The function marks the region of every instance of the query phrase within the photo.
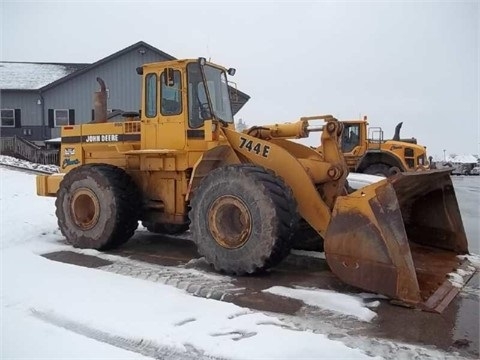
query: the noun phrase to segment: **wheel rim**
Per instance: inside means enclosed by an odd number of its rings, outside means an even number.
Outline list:
[[[86,188],[82,188],[77,190],[74,194],[72,198],[71,205],[71,216],[75,224],[80,228],[84,230],[88,230],[92,228],[97,224],[99,216],[100,211],[99,202],[94,192]]]
[[[235,196],[226,195],[215,200],[208,210],[208,224],[212,235],[216,242],[222,247],[230,249],[234,249],[242,247],[248,240],[251,234],[252,224],[250,212],[244,202]]]

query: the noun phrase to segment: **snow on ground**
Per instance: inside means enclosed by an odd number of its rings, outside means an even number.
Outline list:
[[[4,155],[0,155],[0,164],[2,164],[16,167],[39,171],[50,173],[55,173],[59,172],[59,167],[55,165],[46,165],[33,163],[8,156]]]
[[[350,172],[347,178],[348,182],[351,187],[355,189],[359,189],[363,187],[377,182],[385,179],[385,177],[373,175],[357,173],[354,173]]]
[[[311,251],[303,250],[292,249],[291,252],[293,254],[300,256],[304,256],[321,259],[326,259],[325,254],[324,252]]]
[[[19,171],[0,168],[1,272],[1,309],[2,313],[1,332],[1,358],[17,359],[34,358],[91,358],[142,358],[139,354],[131,353],[126,345],[133,343],[156,349],[153,355],[165,358],[199,358],[211,356],[229,359],[276,358],[368,358],[361,350],[350,348],[338,341],[328,339],[326,335],[297,330],[273,317],[228,303],[194,297],[181,290],[169,286],[92,269],[51,261],[38,254],[69,248],[61,242],[62,237],[57,228],[54,212],[54,199],[35,196],[35,176]]]
[[[362,297],[356,295],[340,294],[334,291],[314,288],[297,288],[293,289],[280,286],[275,286],[263,291],[273,294],[297,299],[302,301],[306,304],[329,310],[354,317],[362,321],[370,322],[374,318],[376,317],[376,313],[367,307],[377,307],[380,303],[377,301],[365,303]]]
[[[365,358],[372,354],[381,354],[391,358],[397,356],[371,347],[372,342],[385,345],[387,341],[379,339],[350,339],[348,348],[343,342],[328,339],[328,332],[320,334],[303,327],[281,321],[276,317],[231,304],[192,296],[174,287],[108,272],[51,261],[39,255],[47,252],[72,249],[63,240],[57,226],[54,211],[54,199],[36,196],[35,175],[0,167],[0,177],[1,337],[0,357],[12,359],[66,359],[71,358],[94,359],[132,359],[149,358],[188,359],[216,358],[235,359],[269,358],[273,359],[306,358]],[[302,300],[309,305],[368,321],[375,321],[374,307],[378,306],[377,296],[372,294],[347,295],[318,289],[272,287],[267,292]],[[360,174],[351,174],[349,180],[352,187],[360,187],[383,179]],[[38,165],[1,156],[0,163],[37,170]],[[389,342],[392,349],[410,349],[408,353],[413,356],[420,350],[409,345]],[[442,353],[422,348],[421,352],[433,358],[448,357]],[[479,256],[468,256],[472,263],[480,264]],[[94,255],[99,254],[91,249],[83,252]],[[41,169],[55,172],[59,168]]]

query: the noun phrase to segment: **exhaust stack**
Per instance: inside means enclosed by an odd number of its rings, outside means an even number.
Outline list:
[[[107,99],[106,86],[104,80],[99,77],[95,78],[100,85],[100,91],[95,92],[93,101],[94,103],[94,118],[93,123],[102,123],[107,122]]]

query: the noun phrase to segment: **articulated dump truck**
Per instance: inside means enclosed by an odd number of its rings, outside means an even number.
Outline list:
[[[330,115],[306,117],[292,123],[255,126],[242,132],[235,130],[227,84],[227,74],[233,75],[234,69],[226,69],[200,58],[146,64],[136,70],[143,80],[142,113],[126,113],[124,121],[107,123],[105,85],[100,78],[101,90],[95,94],[95,120],[87,124],[62,127],[61,174],[37,176],[38,195],[56,197],[56,211],[59,227],[68,242],[75,247],[105,250],[119,246],[132,236],[140,220],[151,232],[176,233],[189,228],[199,252],[216,270],[235,275],[252,274],[275,266],[285,258],[296,241],[302,238],[306,224],[318,234],[318,242],[323,241],[327,263],[334,274],[346,283],[367,291],[383,294],[401,304],[432,311],[442,311],[459,290],[448,281],[448,274],[469,266],[457,255],[468,254],[467,241],[449,172],[440,170],[398,174],[350,193],[346,191],[347,167],[340,146],[343,124]],[[290,140],[307,137],[312,132],[321,132],[322,153]]]

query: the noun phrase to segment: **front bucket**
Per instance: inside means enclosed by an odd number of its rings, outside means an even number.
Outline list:
[[[337,198],[325,239],[325,252],[327,261],[331,269],[342,281],[365,290],[383,294],[407,305],[412,305],[431,311],[441,312],[457,294],[462,281],[466,282],[473,272],[457,255],[468,253],[467,241],[449,171],[434,170],[426,172],[402,173],[360,189],[349,195]],[[451,282],[447,280],[452,275],[457,281]]]

